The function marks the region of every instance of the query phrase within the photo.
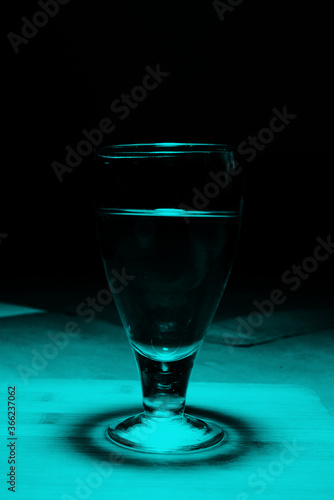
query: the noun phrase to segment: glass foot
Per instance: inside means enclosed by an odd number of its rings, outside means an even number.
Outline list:
[[[148,417],[143,413],[130,417],[123,421],[118,421],[107,428],[107,437],[117,444],[130,449],[142,452],[150,453],[175,454],[192,452],[206,450],[220,443],[226,438],[226,434],[217,424],[199,419],[186,414],[181,417],[168,419],[164,418],[158,419]]]

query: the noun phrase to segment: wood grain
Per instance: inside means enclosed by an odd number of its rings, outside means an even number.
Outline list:
[[[187,411],[221,423],[227,431],[228,440],[211,451],[177,456],[162,456],[130,452],[107,441],[104,434],[109,421],[123,415],[129,415],[141,409],[140,384],[132,381],[34,379],[26,387],[17,380],[17,465],[16,493],[9,492],[5,483],[9,467],[7,463],[7,387],[2,383],[0,419],[1,438],[0,461],[0,498],[66,500],[95,498],[100,499],[210,499],[247,500],[256,498],[271,499],[332,499],[334,492],[333,468],[334,421],[314,392],[290,385],[197,383],[190,384]]]

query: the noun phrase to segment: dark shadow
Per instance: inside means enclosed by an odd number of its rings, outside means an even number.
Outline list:
[[[268,430],[264,428],[261,422],[261,435],[254,429],[260,426],[237,416],[231,415],[211,410],[205,410],[191,406],[187,408],[187,413],[215,422],[221,425],[227,434],[227,439],[220,444],[207,451],[176,455],[163,455],[137,452],[115,445],[105,437],[105,431],[111,421],[118,420],[142,411],[137,407],[129,407],[120,411],[97,414],[92,414],[78,421],[69,428],[67,435],[63,438],[66,442],[66,450],[70,446],[77,453],[88,455],[93,459],[100,462],[107,462],[111,465],[122,465],[147,468],[165,466],[177,468],[187,466],[201,466],[205,464],[230,466],[244,459],[247,455],[249,460],[252,455],[262,453],[267,454],[269,449],[273,449],[277,445],[273,442],[264,440],[264,434],[268,434]],[[98,427],[99,433],[94,432]]]

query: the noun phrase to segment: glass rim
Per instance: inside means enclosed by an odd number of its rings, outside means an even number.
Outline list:
[[[97,157],[107,158],[150,157],[172,156],[182,154],[199,154],[216,153],[233,152],[233,146],[228,144],[206,143],[184,143],[167,142],[163,143],[140,143],[118,144],[96,148],[94,152],[94,156]]]

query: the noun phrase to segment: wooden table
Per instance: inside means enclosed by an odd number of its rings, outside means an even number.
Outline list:
[[[155,498],[161,500],[179,499],[242,500],[258,499],[328,500],[334,497],[334,462],[333,457],[334,421],[315,393],[307,389],[289,385],[253,384],[190,383],[187,402],[188,412],[220,422],[227,432],[228,440],[210,451],[176,456],[161,456],[128,451],[107,441],[104,435],[108,422],[120,415],[129,415],[141,409],[141,398],[139,382],[129,381],[46,379],[30,379],[26,386],[19,380],[6,380],[1,383],[0,438],[0,498],[65,500],[106,499],[125,500]],[[7,385],[16,385],[16,493],[7,490],[6,479],[10,467],[7,462],[10,442],[7,429]]]

